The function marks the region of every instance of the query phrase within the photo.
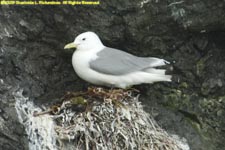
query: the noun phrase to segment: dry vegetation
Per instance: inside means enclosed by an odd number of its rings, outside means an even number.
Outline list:
[[[100,88],[90,88],[87,92],[71,93],[67,93],[62,99],[62,104],[55,106],[53,106],[50,112],[54,114],[54,119],[57,125],[56,130],[59,141],[68,141],[73,142],[76,149],[97,150],[118,150],[122,149],[137,150],[178,150],[185,149],[180,139],[176,139],[168,134],[162,129],[157,124],[151,116],[143,110],[143,107],[138,100],[138,93],[134,90],[108,90]],[[63,149],[63,142],[59,142],[62,149]]]

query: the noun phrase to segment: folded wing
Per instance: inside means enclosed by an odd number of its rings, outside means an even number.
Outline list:
[[[156,69],[154,69],[154,67],[161,66],[165,65],[169,63],[163,59],[156,58],[152,57],[138,57],[125,52],[120,50],[107,47],[106,48],[98,53],[97,54],[98,58],[90,62],[89,61],[90,68],[98,72],[111,75],[123,75],[128,74],[134,72],[141,71],[148,72],[157,73]]]

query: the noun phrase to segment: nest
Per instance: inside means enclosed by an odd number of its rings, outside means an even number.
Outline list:
[[[53,115],[54,120],[57,126],[55,128],[59,142],[61,148],[65,147],[65,142],[72,143],[74,149],[99,150],[111,150],[113,149],[118,150],[122,149],[137,150],[179,150],[183,149],[175,139],[169,135],[162,129],[161,129],[150,115],[143,110],[143,107],[138,100],[139,94],[133,90],[108,90],[100,88],[89,88],[88,92],[68,93],[62,98],[62,103],[54,106],[49,110]]]

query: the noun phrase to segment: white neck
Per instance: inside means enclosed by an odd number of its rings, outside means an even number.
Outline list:
[[[88,45],[82,46],[83,45],[78,46],[76,51],[84,51],[82,52],[87,51],[97,53],[98,52],[105,48],[105,46],[101,43],[95,45],[94,46],[92,45]]]

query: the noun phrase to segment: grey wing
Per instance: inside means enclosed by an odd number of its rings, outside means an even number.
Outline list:
[[[97,59],[90,62],[90,68],[98,72],[106,74],[115,75],[122,75],[137,71],[144,70],[144,69],[153,67],[165,65],[167,63],[165,60],[152,57],[148,57],[146,58],[142,57],[138,57],[125,52],[120,50],[106,47],[106,48],[98,53],[97,54],[98,58]]]

